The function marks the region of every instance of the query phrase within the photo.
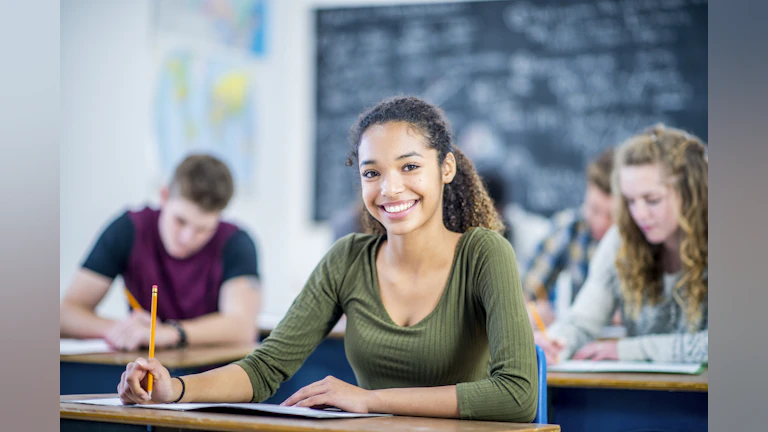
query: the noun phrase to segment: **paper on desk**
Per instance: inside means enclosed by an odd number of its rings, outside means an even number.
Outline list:
[[[632,372],[655,373],[692,374],[697,374],[701,372],[702,368],[702,364],[696,363],[672,363],[650,362],[610,361],[568,360],[554,365],[548,365],[547,370],[551,372]]]
[[[354,413],[331,410],[322,410],[300,407],[286,407],[273,404],[253,403],[190,403],[135,405],[123,405],[119,398],[104,398],[100,399],[75,400],[67,402],[99,405],[171,410],[176,411],[190,411],[215,408],[221,408],[236,409],[246,411],[303,417],[320,419],[331,418],[347,418],[370,417],[388,416],[391,414],[368,414]]]
[[[82,340],[76,339],[60,339],[60,355],[75,355],[82,354],[105,353],[115,351],[102,339],[86,339]]]

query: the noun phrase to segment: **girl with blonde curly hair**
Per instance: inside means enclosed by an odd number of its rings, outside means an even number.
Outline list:
[[[616,192],[616,225],[605,235],[593,257],[587,279],[567,316],[555,322],[548,330],[549,340],[536,333],[535,339],[546,351],[549,363],[564,359],[676,361],[681,362],[708,362],[708,325],[707,314],[708,274],[708,164],[705,145],[700,139],[683,131],[659,124],[629,139],[619,147],[614,161],[613,187]],[[617,341],[593,341],[619,307],[628,336]]]
[[[471,161],[454,145],[449,125],[441,109],[414,97],[397,97],[383,101],[361,115],[351,133],[352,151],[348,163],[358,171],[369,234],[350,234],[337,241],[315,269],[282,321],[258,349],[239,362],[199,374],[172,378],[156,359],[140,359],[129,364],[117,390],[123,403],[178,402],[260,402],[271,396],[281,382],[290,378],[341,317],[346,314],[345,350],[359,386],[330,377],[304,387],[282,403],[300,407],[331,406],[354,412],[526,422],[533,420],[537,409],[537,369],[533,333],[528,320],[514,254],[510,243],[498,233],[504,227]],[[150,398],[145,386],[147,373],[154,374],[155,386]]]

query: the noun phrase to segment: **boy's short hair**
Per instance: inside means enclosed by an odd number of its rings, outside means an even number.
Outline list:
[[[611,195],[612,190],[611,185],[611,178],[614,162],[614,149],[611,147],[602,152],[599,156],[588,165],[587,170],[587,181],[597,187],[603,192],[608,195]]]
[[[213,156],[201,154],[195,154],[187,157],[177,166],[170,184],[169,189],[172,196],[179,196],[194,203],[207,212],[213,212],[222,211],[228,204],[234,192],[233,178],[229,169],[225,163]]]

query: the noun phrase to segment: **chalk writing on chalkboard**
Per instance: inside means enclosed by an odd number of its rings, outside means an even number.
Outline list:
[[[597,1],[533,0],[529,1],[495,1],[354,8],[319,9],[315,13],[317,43],[314,219],[325,220],[359,196],[358,171],[343,164],[349,152],[348,132],[360,112],[383,98],[405,93],[419,96],[442,107],[452,124],[457,145],[471,157],[481,172],[497,171],[507,181],[509,197],[530,211],[546,215],[580,203],[585,185],[584,167],[595,155],[657,121],[680,127],[707,140],[707,2],[692,0],[601,0]]]

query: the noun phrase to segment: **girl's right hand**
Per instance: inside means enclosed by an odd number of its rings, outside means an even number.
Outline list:
[[[162,366],[158,360],[154,358],[148,359],[139,358],[134,362],[129,363],[126,367],[126,371],[122,374],[120,382],[117,388],[119,397],[124,405],[133,404],[166,403],[171,402],[177,399],[179,395],[174,395],[174,391],[170,374],[166,368]],[[151,399],[146,389],[148,376],[150,372],[153,376],[153,388]]]
[[[565,345],[562,341],[549,339],[539,332],[534,332],[534,337],[535,343],[541,347],[545,352],[547,364],[550,365],[558,363],[560,359],[560,355]]]

